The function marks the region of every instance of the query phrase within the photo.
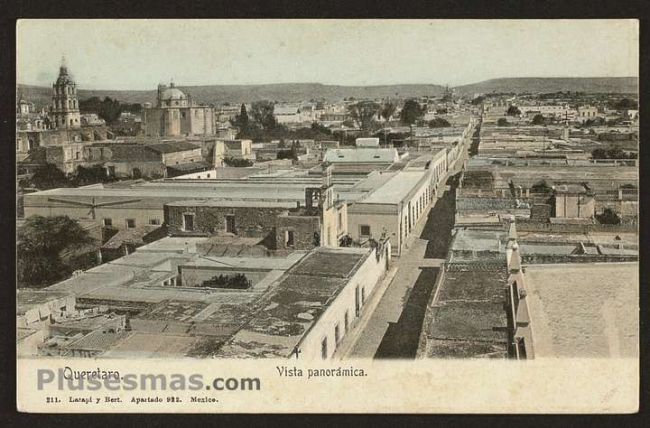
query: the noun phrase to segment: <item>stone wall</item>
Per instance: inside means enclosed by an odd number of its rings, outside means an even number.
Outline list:
[[[286,208],[227,207],[204,206],[172,206],[166,205],[164,209],[165,222],[171,235],[198,236],[212,235],[226,232],[226,216],[233,215],[235,219],[235,232],[237,236],[263,238],[275,231],[276,221],[277,216],[286,212]],[[194,214],[194,231],[185,231],[183,225],[183,214]]]
[[[320,242],[320,220],[318,216],[288,216],[282,215],[277,217],[276,236],[276,249],[283,249],[309,250],[317,246]],[[287,245],[288,232],[293,232],[293,245]]]
[[[633,224],[610,225],[592,224],[569,224],[547,223],[523,220],[518,219],[516,225],[518,231],[527,232],[567,233],[576,233],[581,234],[593,232],[626,233],[633,233],[638,232],[638,227]]]
[[[522,263],[527,264],[547,264],[570,263],[609,263],[632,262],[638,261],[639,257],[636,255],[598,255],[594,254],[582,255],[541,254],[522,254]]]

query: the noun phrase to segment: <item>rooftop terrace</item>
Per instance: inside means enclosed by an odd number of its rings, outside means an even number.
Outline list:
[[[366,198],[360,202],[364,203],[393,204],[398,204],[403,200],[407,198],[409,194],[427,174],[427,170],[402,170],[394,176],[387,182],[379,187]]]
[[[220,356],[242,358],[277,357],[288,357],[298,343],[347,283],[349,278],[370,253],[367,249],[348,248],[344,249],[326,249],[322,248],[311,253],[289,271],[263,300],[259,302],[260,309],[245,327],[236,334],[220,351]]]
[[[505,358],[507,354],[507,336],[505,330],[507,324],[506,313],[504,309],[505,291],[508,275],[504,256],[502,262],[477,264],[473,263],[450,265],[440,286],[436,300],[425,318],[426,340],[425,355],[430,358]]]
[[[638,306],[639,292],[638,263],[590,263],[583,264],[527,265],[525,274],[528,293],[528,303],[536,357],[601,358],[618,358],[623,357],[638,358],[639,346],[639,317]]]

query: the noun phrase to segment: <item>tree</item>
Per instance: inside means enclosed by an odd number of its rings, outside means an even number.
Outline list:
[[[76,268],[62,260],[61,252],[66,249],[76,249],[82,246],[95,242],[82,227],[75,221],[66,216],[49,217],[37,216],[30,216],[26,221],[24,225],[18,229],[17,260],[17,277],[19,286],[43,287],[66,277]]]
[[[247,159],[241,159],[230,157],[225,157],[224,160],[224,164],[225,164],[230,167],[248,167],[253,166],[253,162]]]
[[[584,127],[597,126],[601,126],[606,124],[605,118],[601,117],[597,117],[593,119],[587,119],[587,120],[583,122],[582,126]]]
[[[80,165],[78,165],[74,175],[71,181],[74,186],[84,185],[108,182],[113,181],[113,177],[109,176],[106,170],[103,166],[99,165],[94,165],[85,167]]]
[[[617,110],[637,110],[638,108],[638,102],[634,100],[628,98],[624,98],[614,103],[613,107]]]
[[[238,128],[242,132],[247,132],[249,128],[249,119],[245,104],[242,103],[239,114],[235,116],[235,118],[231,121],[232,125]]]
[[[217,275],[207,280],[203,281],[199,287],[214,288],[242,289],[248,289],[252,283],[244,274],[238,273],[233,275],[222,275],[224,274]]]
[[[599,223],[602,224],[613,225],[617,225],[621,223],[620,217],[610,208],[605,208],[601,214],[595,216]]]
[[[386,100],[381,104],[379,112],[381,117],[387,122],[391,119],[392,115],[395,113],[397,106],[395,102],[389,99],[387,100]]]
[[[598,149],[594,149],[591,154],[593,159],[607,159],[607,153],[605,149],[597,148]]]
[[[413,99],[408,99],[405,103],[400,113],[400,119],[404,124],[408,125],[412,125],[425,114],[424,110],[417,101]]]
[[[274,105],[271,101],[265,100],[254,102],[251,107],[253,119],[264,129],[268,130],[272,129],[276,127],[277,123],[276,119],[274,115]]]
[[[443,118],[435,118],[428,122],[428,126],[431,128],[436,128],[449,127],[451,126],[450,122]]]
[[[298,159],[297,154],[297,153],[294,147],[290,148],[292,149],[283,150],[279,150],[277,153],[277,159],[289,159],[296,160]]]
[[[80,100],[79,105],[80,111],[85,112],[95,113],[109,124],[115,122],[123,111],[127,109],[132,110],[137,109],[131,104],[125,104],[121,103],[117,100],[111,99],[110,97],[106,97],[102,100],[98,97],[92,97],[85,100]]]
[[[533,192],[540,193],[550,193],[553,189],[547,184],[546,180],[542,180],[535,183],[532,187],[531,185],[531,190],[533,190]]]
[[[592,159],[627,159],[631,157],[627,154],[621,148],[615,147],[607,150],[600,148],[594,149],[592,152]]]
[[[532,122],[532,124],[535,125],[544,125],[546,124],[546,120],[543,115],[539,114],[537,114],[533,117]]]
[[[32,176],[29,181],[32,186],[38,188],[36,189],[45,190],[55,188],[68,186],[68,182],[65,173],[59,169],[56,165],[48,163],[37,169]]]
[[[506,118],[499,118],[497,121],[497,126],[508,126],[509,124]]]
[[[482,103],[485,99],[485,96],[481,96],[483,95],[476,97],[472,99],[470,103],[473,105],[478,105]]]
[[[511,105],[510,105],[508,109],[506,114],[510,116],[517,116],[521,115],[521,112],[517,106]]]
[[[321,134],[328,137],[332,135],[332,131],[330,129],[323,125],[317,122],[313,122],[311,125],[311,131],[313,131],[314,138],[318,137],[319,135],[317,134]]]
[[[352,104],[348,106],[348,110],[351,117],[361,123],[361,128],[365,130],[370,128],[374,116],[378,114],[380,109],[380,105],[373,101],[359,101],[359,102]]]
[[[607,151],[607,157],[610,159],[626,159],[627,157],[626,153],[620,148],[616,147],[612,148]]]

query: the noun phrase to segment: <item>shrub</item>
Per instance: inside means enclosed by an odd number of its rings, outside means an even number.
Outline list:
[[[248,289],[253,283],[243,274],[239,273],[234,275],[221,275],[215,276],[203,282],[199,287],[214,288],[242,289]]]

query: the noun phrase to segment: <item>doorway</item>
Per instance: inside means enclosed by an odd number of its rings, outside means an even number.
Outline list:
[[[235,216],[233,215],[227,215],[226,218],[226,232],[229,233],[235,234],[236,232]]]

